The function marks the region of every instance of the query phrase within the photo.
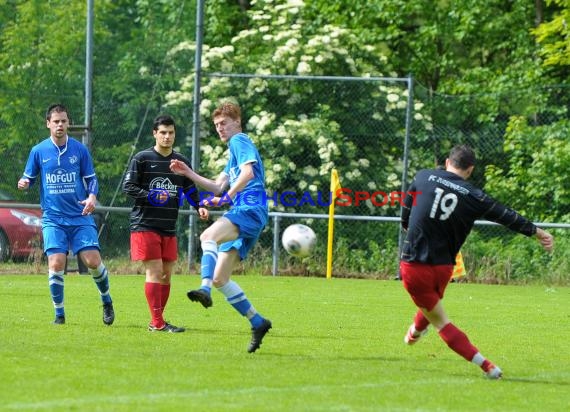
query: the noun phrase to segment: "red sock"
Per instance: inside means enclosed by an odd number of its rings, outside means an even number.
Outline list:
[[[162,316],[161,295],[161,285],[158,283],[145,282],[145,293],[151,316],[151,323],[154,327],[158,328],[162,328],[165,324],[164,320]]]
[[[473,346],[466,335],[461,330],[456,327],[451,323],[449,323],[438,332],[441,337],[451,349],[468,361],[470,362],[473,358],[478,352],[477,348]]]
[[[169,297],[171,286],[170,284],[162,284],[160,285],[161,289],[161,313],[163,313],[169,298]]]
[[[423,331],[428,327],[429,323],[429,322],[425,316],[424,316],[422,311],[418,310],[414,318],[414,324],[415,330],[419,332]]]
[[[482,364],[481,367],[481,369],[485,372],[489,372],[489,370],[495,366],[494,364],[487,359],[485,359]]]

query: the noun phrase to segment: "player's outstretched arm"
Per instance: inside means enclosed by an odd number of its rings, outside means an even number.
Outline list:
[[[545,250],[549,251],[549,252],[553,250],[554,244],[554,240],[552,235],[548,232],[538,227],[535,235]]]
[[[190,168],[189,166],[177,159],[171,160],[170,169],[173,173],[184,176],[195,182],[199,186],[217,195],[222,193],[228,181],[227,177],[223,174],[218,177],[215,181],[204,177],[200,175]]]

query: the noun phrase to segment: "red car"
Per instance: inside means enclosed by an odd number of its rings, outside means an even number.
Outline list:
[[[42,222],[41,218],[42,212],[40,209],[26,209],[5,207],[11,203],[17,203],[12,196],[3,191],[0,191],[0,263],[12,259],[26,259],[38,251],[42,252],[42,237],[41,226]]]

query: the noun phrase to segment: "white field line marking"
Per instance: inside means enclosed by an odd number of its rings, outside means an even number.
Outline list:
[[[80,398],[62,398],[49,401],[25,403],[7,403],[2,406],[9,410],[30,410],[63,408],[96,406],[118,404],[127,405],[131,403],[152,402],[158,402],[164,399],[177,399],[181,400],[188,399],[195,401],[199,397],[210,400],[214,397],[227,396],[233,397],[241,395],[257,394],[286,393],[299,394],[299,392],[313,393],[320,392],[329,392],[341,390],[352,390],[360,388],[377,388],[391,386],[401,386],[402,382],[378,382],[376,383],[364,383],[349,385],[324,385],[276,387],[261,386],[246,388],[214,390],[206,389],[194,391],[158,393],[151,394],[147,393],[114,396],[104,395],[106,396],[97,395]],[[406,386],[429,385],[447,383],[451,384],[456,383],[456,378],[445,381],[438,379],[408,382]]]

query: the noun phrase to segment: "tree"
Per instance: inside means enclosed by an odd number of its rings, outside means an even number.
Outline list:
[[[201,111],[203,115],[202,168],[217,173],[226,156],[217,143],[210,125],[209,114],[222,98],[237,99],[244,109],[244,121],[250,134],[263,149],[269,191],[315,192],[319,189],[328,192],[328,183],[331,169],[336,167],[344,170],[343,185],[371,190],[399,190],[401,169],[399,159],[405,124],[406,85],[401,83],[372,81],[366,82],[315,81],[308,78],[299,81],[267,79],[261,76],[268,74],[278,75],[383,76],[381,68],[387,60],[380,48],[363,42],[357,32],[331,24],[322,25],[311,20],[314,12],[300,1],[275,4],[269,1],[257,1],[247,13],[248,22],[228,44],[216,46],[204,45],[203,67],[206,73],[201,91],[203,96]],[[194,73],[190,72],[181,83],[182,87],[169,93],[167,97],[170,106],[188,106],[192,99]],[[230,73],[255,73],[262,77],[236,79],[207,75],[215,72]],[[173,49],[177,53],[194,53],[194,43],[186,42]],[[369,203],[360,207],[363,213],[397,213],[397,206],[389,212],[378,208],[370,210]]]
[[[193,1],[181,0],[170,1],[128,0],[97,2],[96,7],[95,43],[96,49],[94,56],[95,75],[93,83],[94,99],[93,127],[96,131],[94,153],[95,162],[109,165],[98,171],[99,177],[108,189],[102,195],[108,203],[113,200],[115,206],[129,202],[119,193],[122,177],[131,155],[138,151],[151,145],[150,134],[152,119],[163,110],[164,93],[168,90],[177,86],[181,68],[188,65],[188,61],[179,61],[168,51],[178,42],[195,34],[195,5]],[[188,108],[172,113],[177,119],[179,142],[184,146],[185,124],[190,117]]]
[[[541,24],[532,31],[541,47],[540,53],[544,60],[543,64],[546,68],[551,70],[553,76],[563,83],[567,83],[569,78],[570,70],[570,2],[566,0],[547,0],[546,4],[551,7],[555,8],[552,19]]]
[[[510,199],[513,207],[537,220],[546,221],[567,221],[569,217],[570,194],[565,176],[570,166],[570,145],[568,141],[570,130],[567,106],[568,102],[567,87],[547,89],[550,99],[544,108],[540,108],[533,117],[512,116],[507,127],[503,147],[504,156],[502,164],[488,166],[486,173],[489,189],[504,199]],[[540,54],[544,60],[539,60],[553,80],[567,83],[570,64],[569,32],[566,22],[570,17],[570,2],[562,0],[547,0],[548,11],[552,15],[531,31],[541,46]],[[519,192],[524,196],[512,196]]]
[[[570,191],[566,176],[570,166],[570,142],[567,138],[570,134],[570,122],[565,120],[549,125],[535,127],[529,124],[524,117],[512,117],[509,123],[503,147],[504,153],[504,162],[500,165],[492,165],[487,168],[486,172],[488,179],[487,188],[494,196],[504,201],[508,201],[511,206],[525,215],[537,221],[556,222],[566,222],[570,217],[568,206],[570,202]]]
[[[164,91],[176,86],[179,76],[176,71],[183,64],[171,60],[167,52],[173,45],[194,33],[195,6],[186,0],[172,1],[119,0],[95,2],[93,105],[93,153],[96,164],[101,163],[109,165],[98,172],[104,186],[116,187],[121,178],[134,138],[141,129],[148,135],[148,122],[143,126],[146,110],[151,118],[160,111]],[[84,124],[85,46],[86,2],[45,1],[29,1],[8,1],[13,8],[2,8],[0,36],[0,102],[3,108],[0,114],[0,127],[11,131],[0,136],[0,155],[14,159],[15,167],[3,174],[2,184],[13,189],[13,183],[24,166],[26,152],[45,131],[44,109],[57,100],[68,105],[75,124]],[[110,194],[105,190],[103,197]]]
[[[65,8],[53,2],[33,0],[11,2],[14,7],[9,14],[13,20],[5,22],[0,33],[0,107],[0,127],[10,133],[3,132],[0,138],[0,157],[12,159],[12,167],[4,169],[1,185],[13,192],[14,184],[24,168],[27,152],[43,132],[46,136],[44,109],[56,101],[67,104],[75,121],[81,122],[83,86],[83,72],[85,51],[84,44],[84,25],[69,24],[77,16],[85,15],[85,5],[80,2],[65,3]],[[14,196],[22,196],[16,192]]]

